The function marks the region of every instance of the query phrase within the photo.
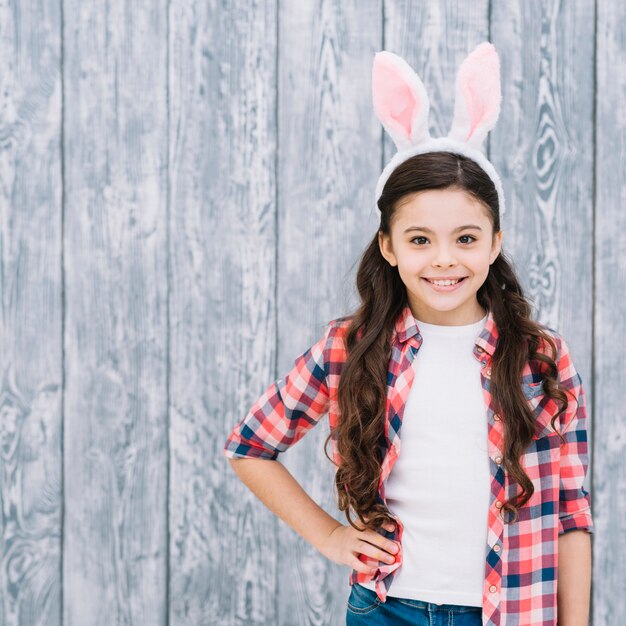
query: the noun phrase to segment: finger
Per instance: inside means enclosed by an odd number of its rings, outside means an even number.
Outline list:
[[[375,545],[373,545],[366,541],[360,539],[360,544],[357,550],[363,554],[372,558],[378,561],[381,561],[390,564],[394,563],[396,559],[395,554],[386,551]]]
[[[368,574],[372,574],[378,569],[377,567],[369,566],[357,557],[353,555],[350,562],[351,567],[355,570],[362,573]]]
[[[372,544],[393,555],[397,554],[399,550],[398,542],[386,538],[378,533],[369,531],[358,537],[361,541],[365,541]]]

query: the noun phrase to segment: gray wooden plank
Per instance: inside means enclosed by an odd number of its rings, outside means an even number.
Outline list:
[[[0,319],[0,366],[2,374],[0,393],[0,552],[0,625],[57,625],[61,623],[61,521],[62,501],[61,414],[62,368],[61,213],[62,172],[59,158],[61,133],[61,18],[59,5],[27,1],[0,4],[0,57],[3,61],[0,78],[0,292],[2,300]]]
[[[276,355],[276,267],[275,162],[276,142],[276,4],[236,2],[226,7],[220,2],[196,2],[171,4],[170,66],[171,302],[171,446],[172,450],[170,625],[229,624],[262,625],[277,624],[277,519],[240,481],[221,452],[227,435],[273,378]]]
[[[346,314],[356,291],[354,284],[358,257],[375,232],[379,222],[374,200],[375,183],[380,172],[381,130],[371,105],[371,68],[374,55],[382,46],[382,6],[380,2],[334,4],[302,2],[280,4],[279,62],[278,239],[278,368],[281,376],[293,366],[293,358],[322,337],[326,321]],[[280,520],[279,544],[279,624],[344,624],[351,568],[332,563]],[[323,443],[330,430],[327,417],[280,458],[309,495],[330,514],[346,525],[345,513],[338,511],[334,486],[335,467],[324,456]]]
[[[66,316],[64,343],[66,380],[64,443],[65,491],[63,622],[70,625],[164,624],[166,620],[167,494],[167,177],[167,124],[166,1],[140,5],[131,2],[85,3],[68,0],[63,3],[64,27],[64,88],[65,220],[64,256]]]
[[[626,54],[626,4],[615,2],[597,2],[595,158],[595,200],[594,259],[595,309],[593,332],[595,393],[593,405],[594,421],[594,488],[593,499],[597,529],[594,544],[593,563],[594,567],[593,624],[626,624],[626,569],[624,556],[626,552],[626,414],[624,399],[624,382],[626,378],[626,302],[623,292],[626,281],[626,215],[624,211],[626,195]]]
[[[592,242],[589,233],[592,223],[592,154],[593,56],[593,1],[588,0],[577,3],[497,3],[492,6],[492,25],[493,41],[501,56],[503,99],[501,121],[491,134],[491,154],[504,179],[505,191],[510,207],[503,219],[504,245],[513,258],[528,296],[532,299],[537,316],[541,321],[562,332],[572,349],[577,366],[585,380],[590,379],[591,347],[592,272],[591,267]]]

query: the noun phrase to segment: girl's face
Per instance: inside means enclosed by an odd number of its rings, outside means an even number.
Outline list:
[[[463,190],[455,189],[441,189],[414,193],[401,200],[392,221],[390,237],[379,232],[379,247],[384,258],[393,266],[397,265],[400,276],[406,287],[410,307],[414,316],[427,323],[442,325],[464,325],[478,322],[486,313],[479,304],[475,294],[487,278],[489,268],[500,252],[503,231],[493,234],[487,208]],[[439,287],[429,281],[447,278],[464,278],[456,285]]]

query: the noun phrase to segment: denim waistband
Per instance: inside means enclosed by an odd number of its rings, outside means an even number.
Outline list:
[[[403,604],[424,610],[434,612],[439,610],[449,612],[460,613],[474,611],[481,611],[483,607],[470,605],[448,604],[444,603],[440,604],[409,598],[399,597],[388,594],[387,597],[387,601],[392,600],[401,602]],[[376,595],[374,591],[358,583],[354,583],[374,596]]]
[[[407,598],[402,598],[388,595],[387,600],[391,599],[402,603],[403,604],[431,612],[439,611],[443,611],[455,613],[462,613],[476,611],[482,611],[482,607],[478,606],[450,604],[440,604]]]

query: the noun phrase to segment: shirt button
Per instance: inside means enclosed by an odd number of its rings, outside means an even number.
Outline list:
[[[501,464],[502,460],[502,457],[500,456],[496,456],[498,457],[494,457],[496,458],[494,459],[497,464]]]
[[[500,415],[496,413],[495,415],[494,413],[494,420],[500,421],[499,420],[501,419]]]
[[[486,376],[490,376],[491,374],[491,368],[489,367],[487,367],[485,371],[486,375]]]
[[[485,350],[481,347],[477,346],[476,350],[480,353],[483,353],[484,351]]]
[[[495,552],[499,552],[500,550],[500,546],[499,544],[495,544],[493,547],[493,549]]]
[[[498,499],[495,503],[496,508],[500,509],[502,507],[503,503],[499,500]]]
[[[495,585],[491,585],[489,588],[489,591],[493,593],[493,592],[497,591],[497,587]]]

